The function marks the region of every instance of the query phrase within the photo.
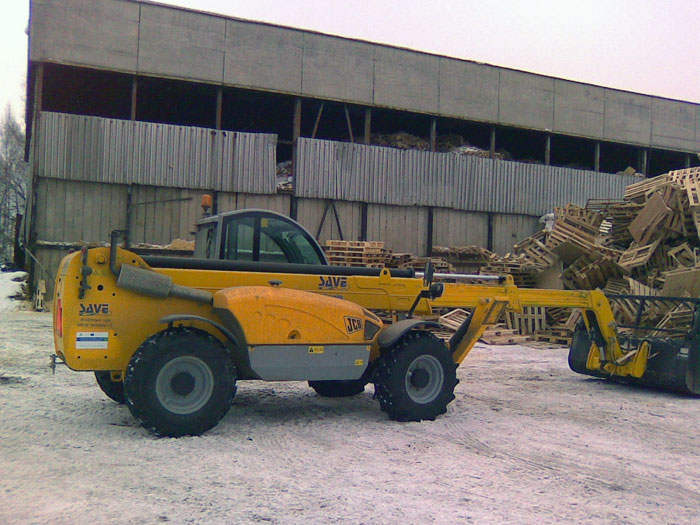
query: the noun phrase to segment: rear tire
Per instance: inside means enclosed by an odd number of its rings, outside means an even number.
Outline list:
[[[407,334],[391,347],[384,351],[378,359],[375,381],[375,391],[382,411],[386,412],[391,419],[402,421],[434,420],[437,416],[446,412],[447,406],[454,398],[454,389],[458,382],[456,375],[457,364],[453,361],[451,353],[444,343],[428,332],[412,331]]]
[[[120,404],[125,404],[124,385],[122,381],[116,382],[112,381],[110,371],[95,371],[94,373],[98,385],[103,392],[105,394],[111,399]]]
[[[231,407],[235,391],[236,372],[229,351],[213,336],[201,330],[185,327],[181,327],[161,332],[147,339],[133,355],[127,368],[124,383],[126,403],[133,416],[149,431],[160,436],[179,437],[185,435],[199,435],[214,427]]]
[[[347,397],[356,395],[364,392],[367,381],[363,379],[359,379],[357,380],[335,380],[313,381],[308,381],[309,386],[315,390],[317,394],[323,397]]]

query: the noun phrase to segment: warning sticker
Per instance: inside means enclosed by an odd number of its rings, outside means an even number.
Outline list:
[[[108,349],[108,332],[77,332],[76,337],[76,349]]]

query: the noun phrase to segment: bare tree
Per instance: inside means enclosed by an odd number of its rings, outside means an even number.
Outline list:
[[[13,243],[16,217],[23,213],[25,207],[28,175],[28,165],[24,160],[24,152],[25,134],[20,124],[14,116],[9,103],[0,122],[0,260],[12,259]]]

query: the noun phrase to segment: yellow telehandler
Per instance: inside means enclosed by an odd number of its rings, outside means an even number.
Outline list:
[[[55,362],[64,363],[73,370],[94,371],[102,390],[115,401],[124,402],[146,429],[160,436],[198,435],[215,426],[231,407],[238,380],[304,380],[322,396],[350,396],[361,392],[372,381],[380,407],[390,418],[401,421],[431,420],[445,412],[457,383],[456,370],[488,325],[496,322],[505,308],[520,312],[524,306],[556,306],[582,309],[584,316],[568,358],[574,370],[592,375],[632,380],[698,393],[698,355],[696,341],[659,344],[653,337],[620,338],[608,298],[602,292],[518,289],[510,277],[477,277],[494,280],[489,284],[433,282],[432,266],[419,276],[408,270],[336,267],[274,262],[143,257],[117,246],[117,234],[113,234],[110,248],[84,249],[66,256],[59,266],[54,297]],[[447,343],[430,333],[439,325],[428,319],[437,308],[469,308],[472,313]],[[372,311],[390,314],[393,322],[386,324]]]

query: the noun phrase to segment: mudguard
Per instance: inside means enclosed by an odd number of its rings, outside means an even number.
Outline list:
[[[411,330],[418,327],[431,327],[438,328],[441,326],[436,322],[417,319],[407,319],[405,320],[399,321],[385,328],[379,336],[377,341],[381,349],[386,348],[391,346],[399,340],[404,335]]]

